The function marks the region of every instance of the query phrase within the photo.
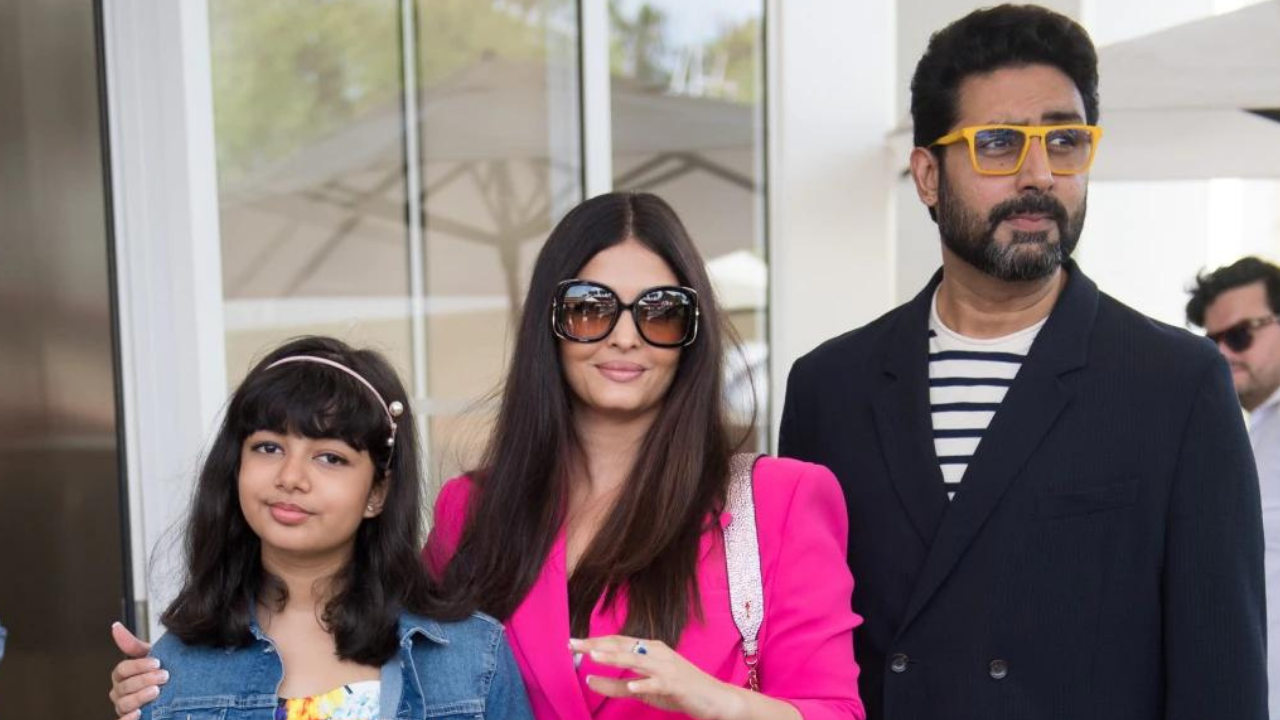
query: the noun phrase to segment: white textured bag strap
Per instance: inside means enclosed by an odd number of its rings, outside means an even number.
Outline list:
[[[733,517],[724,532],[724,539],[732,616],[742,637],[744,655],[749,671],[749,687],[758,691],[758,678],[756,667],[758,660],[758,634],[764,613],[763,591],[752,482],[752,471],[758,455],[746,453],[732,455],[730,465],[730,479],[726,509]]]

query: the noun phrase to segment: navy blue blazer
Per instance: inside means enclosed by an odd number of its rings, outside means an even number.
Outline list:
[[[827,465],[842,483],[849,516],[848,563],[855,578],[854,607],[866,620],[854,638],[868,718],[888,720],[1113,719],[1266,720],[1263,548],[1258,482],[1249,443],[1226,363],[1211,343],[1152,320],[1105,295],[1071,262],[1067,284],[971,461],[954,501],[948,502],[933,445],[928,393],[928,316],[941,271],[915,299],[859,329],[830,340],[797,361],[790,374],[780,436],[780,454]]]

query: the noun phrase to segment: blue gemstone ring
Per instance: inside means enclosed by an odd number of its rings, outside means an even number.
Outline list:
[[[636,640],[630,652],[641,655],[648,655],[648,648],[643,640]]]

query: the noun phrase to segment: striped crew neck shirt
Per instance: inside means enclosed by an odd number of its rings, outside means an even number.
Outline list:
[[[929,392],[935,453],[940,465],[948,499],[954,499],[969,464],[976,452],[985,433],[1046,319],[1010,335],[989,339],[976,339],[961,335],[944,326],[937,313],[937,293],[936,289],[931,304],[929,326]]]

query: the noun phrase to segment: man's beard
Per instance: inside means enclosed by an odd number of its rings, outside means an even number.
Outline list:
[[[1079,211],[1071,217],[1057,198],[1040,192],[1021,194],[992,208],[985,222],[950,191],[947,179],[944,173],[940,178],[937,222],[944,245],[966,262],[986,275],[1004,281],[1033,281],[1049,277],[1070,257],[1079,239],[1086,213],[1086,202],[1082,201]],[[1023,214],[1042,214],[1053,220],[1058,229],[1058,242],[1051,242],[1048,231],[1013,231],[1010,242],[1005,246],[997,242],[994,236],[999,223],[1011,217]]]

